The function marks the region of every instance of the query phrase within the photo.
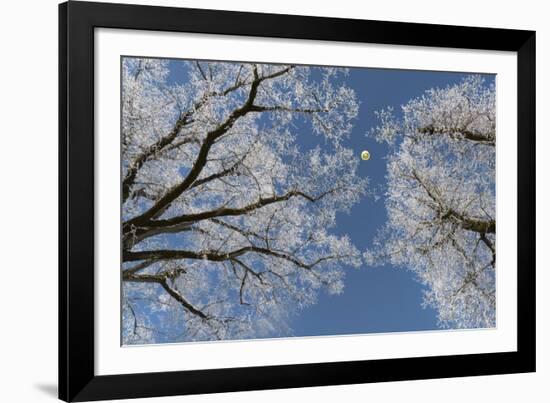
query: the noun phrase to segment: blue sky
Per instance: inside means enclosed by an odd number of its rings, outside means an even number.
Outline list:
[[[335,297],[321,291],[317,304],[302,311],[293,318],[290,324],[294,336],[330,335],[429,330],[438,328],[436,312],[429,308],[422,308],[422,286],[405,267],[381,266],[347,270],[344,293]],[[364,135],[378,123],[373,112],[391,105],[399,117],[400,106],[431,88],[448,86],[459,82],[468,74],[458,73],[386,69],[352,68],[346,80],[347,85],[354,89],[360,102],[360,111],[352,133],[346,145],[354,150],[358,159],[362,149],[371,152],[371,159],[360,163],[359,175],[368,177],[372,188],[382,195],[385,180],[387,147]],[[332,230],[339,234],[348,234],[357,248],[362,252],[370,246],[377,231],[387,221],[383,197],[376,201],[372,198],[365,198],[353,208],[350,214],[339,214],[337,227]],[[185,72],[180,61],[173,60],[170,64],[169,82],[185,82]],[[299,145],[309,148],[320,138],[306,133],[306,125],[298,125],[298,130],[303,130]],[[487,84],[494,80],[494,75],[485,75]]]

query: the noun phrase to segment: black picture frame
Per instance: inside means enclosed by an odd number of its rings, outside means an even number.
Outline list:
[[[535,372],[535,32],[515,30],[282,15],[70,1],[59,5],[59,398],[66,401],[83,401],[329,385],[528,372]],[[94,29],[98,27],[317,40],[509,51],[517,52],[518,172],[518,249],[517,272],[518,317],[517,352],[512,352],[273,366],[96,376],[94,370]]]

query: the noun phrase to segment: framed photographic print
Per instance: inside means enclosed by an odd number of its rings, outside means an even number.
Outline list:
[[[535,32],[526,31],[68,1],[60,5],[60,89],[59,398],[78,401],[526,372],[535,371]]]

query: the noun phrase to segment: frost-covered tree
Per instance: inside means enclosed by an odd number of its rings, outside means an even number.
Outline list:
[[[288,333],[287,318],[294,312],[313,303],[320,288],[336,294],[342,292],[345,267],[359,265],[362,257],[348,238],[330,234],[338,212],[347,211],[365,193],[366,181],[356,175],[357,160],[341,141],[350,134],[358,109],[354,91],[344,85],[345,69],[258,64],[191,61],[169,62],[165,60],[141,58],[123,58],[122,70],[122,218],[123,344],[169,341],[204,340],[255,337]],[[297,140],[298,136],[316,135],[323,147],[305,147]],[[174,73],[186,79],[174,80],[169,74]]]
[[[380,232],[373,248],[365,253],[366,260],[374,264],[386,262],[411,269],[426,286],[425,303],[437,309],[441,326],[463,328],[495,326],[495,139],[495,85],[486,85],[480,76],[470,76],[458,84],[442,89],[433,89],[402,106],[402,117],[396,118],[390,108],[377,113],[381,123],[370,134],[380,141],[386,141],[390,147],[387,169],[387,185],[386,206],[389,221]]]

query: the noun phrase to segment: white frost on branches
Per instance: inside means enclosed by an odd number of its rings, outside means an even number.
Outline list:
[[[123,231],[123,343],[130,344],[169,341],[232,339],[291,333],[286,324],[289,316],[314,302],[321,287],[335,294],[342,293],[345,266],[360,266],[361,256],[348,238],[331,234],[338,212],[347,211],[365,194],[366,180],[357,176],[357,160],[341,142],[350,133],[359,108],[354,91],[341,83],[345,69],[260,64],[182,61],[170,64],[165,59],[124,58],[122,71]],[[310,135],[307,131],[324,141],[324,146],[310,149],[299,146],[298,137]],[[169,68],[176,68],[187,78],[180,84],[171,83]]]
[[[441,326],[464,328],[494,327],[496,314],[495,299],[495,119],[495,85],[486,85],[480,76],[470,76],[459,84],[442,89],[431,89],[419,98],[412,100],[402,107],[402,118],[395,118],[391,109],[379,112],[380,125],[370,133],[379,141],[387,142],[391,149],[388,161],[386,207],[389,221],[380,232],[373,248],[365,253],[366,261],[372,264],[388,262],[412,270],[427,287],[425,303],[438,311]]]

